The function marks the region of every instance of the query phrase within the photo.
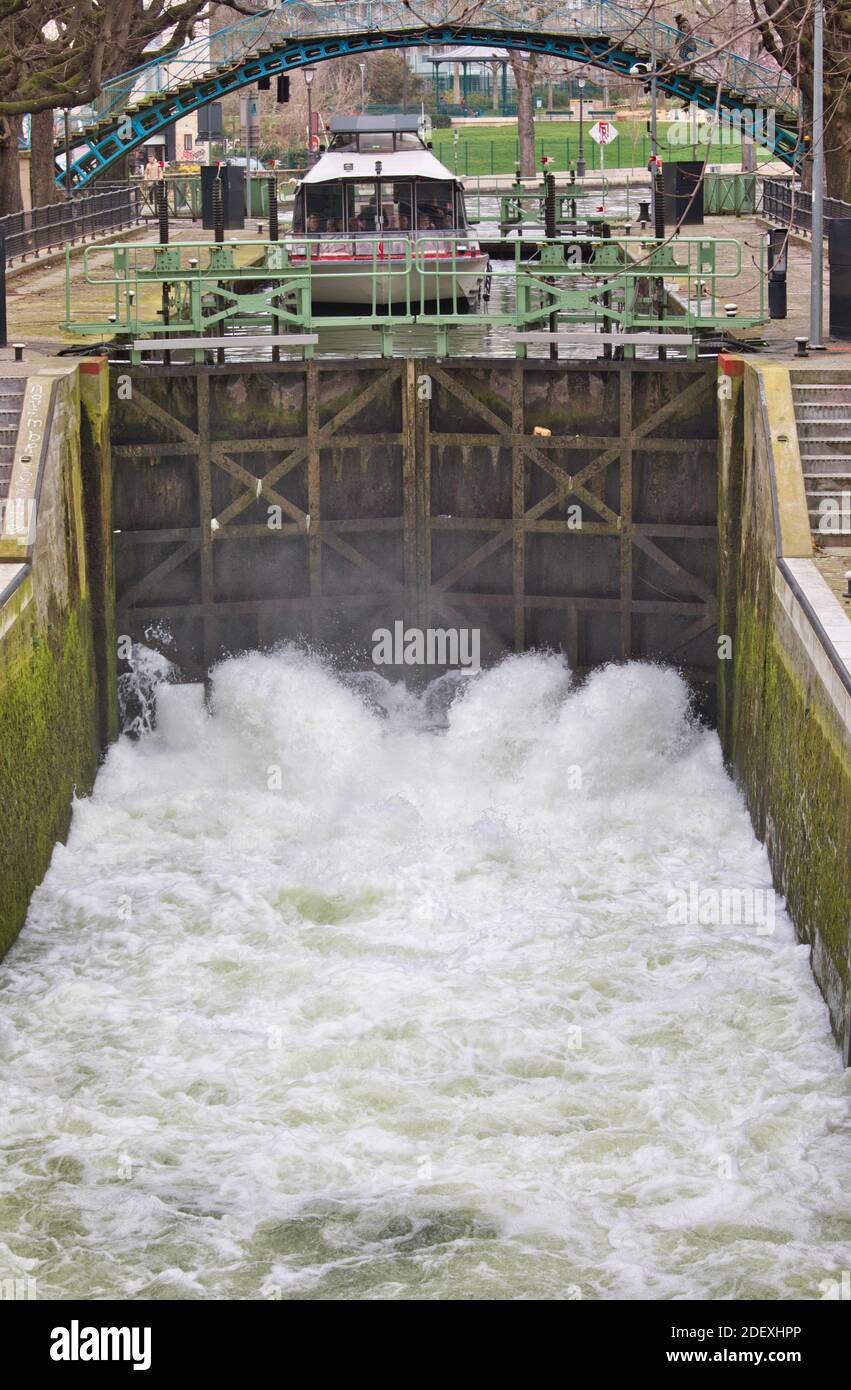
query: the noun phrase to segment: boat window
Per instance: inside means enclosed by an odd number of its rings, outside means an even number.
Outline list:
[[[454,186],[450,181],[420,180],[416,187],[416,230],[452,230],[456,225]]]
[[[361,133],[358,137],[358,151],[363,154],[392,152],[394,147],[393,132],[376,132],[374,133]]]
[[[292,219],[292,231],[296,234],[303,234],[304,230],[304,209],[305,193],[303,188],[297,190],[295,195]]]
[[[314,235],[339,232],[343,230],[343,192],[342,183],[306,185],[307,198],[305,231],[306,235]],[[294,230],[302,231],[301,227],[296,228],[294,219]]]
[[[394,181],[382,180],[381,187],[382,224],[383,230],[399,230],[406,231],[412,229],[412,214],[413,200],[411,182],[406,180]]]
[[[374,180],[367,182],[354,182],[346,184],[348,229],[352,233],[374,233],[377,228],[376,184]]]

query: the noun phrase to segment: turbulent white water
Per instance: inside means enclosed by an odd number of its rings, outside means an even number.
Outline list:
[[[851,1203],[847,1194],[848,1087],[803,947],[780,908],[774,929],[669,920],[674,889],[770,888],[769,868],[711,734],[689,720],[686,689],[675,674],[640,665],[601,670],[576,690],[558,658],[527,655],[471,679],[443,680],[418,698],[375,677],[341,680],[302,653],[240,657],[217,670],[209,715],[197,688],[161,688],[157,732],[116,744],[34,900],[25,932],[0,967],[3,1168],[0,1172],[0,1277],[35,1277],[40,1297],[529,1298],[821,1298],[836,1272],[851,1265]]]

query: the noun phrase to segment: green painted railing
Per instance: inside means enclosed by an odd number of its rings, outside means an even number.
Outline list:
[[[458,277],[484,267],[471,261],[468,242],[456,236],[428,233],[412,239],[388,233],[383,236],[290,238],[280,241],[187,242],[165,245],[124,244],[86,250],[83,259],[83,285],[109,293],[112,312],[100,321],[83,318],[73,310],[80,285],[72,282],[69,252],[66,270],[66,331],[133,344],[147,337],[172,340],[179,349],[181,336],[218,338],[232,333],[236,348],[243,333],[304,334],[335,328],[371,328],[380,332],[382,353],[393,354],[392,330],[413,325],[435,328],[439,351],[447,352],[450,329],[500,326],[522,330],[550,330],[581,323],[626,335],[647,331],[701,332],[750,328],[765,322],[764,265],[758,266],[759,302],[756,312],[742,314],[725,303],[742,271],[741,244],[734,239],[684,238],[661,244],[643,237],[568,236],[545,241],[515,243],[514,302],[505,312],[493,312],[480,298],[471,305]],[[341,266],[328,256],[357,256],[357,269],[342,270],[349,291],[355,281],[361,288],[357,314],[317,313],[310,290],[316,277],[340,272]],[[196,360],[203,360],[205,348],[193,348]],[[313,347],[300,345],[297,350],[311,356]],[[102,266],[104,251],[110,252],[110,265]]]

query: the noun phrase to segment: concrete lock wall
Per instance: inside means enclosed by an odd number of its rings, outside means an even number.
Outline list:
[[[746,795],[756,833],[766,844],[777,889],[784,894],[800,939],[812,945],[812,969],[827,1002],[834,1030],[847,1062],[851,1045],[851,674],[831,633],[851,632],[844,612],[815,567],[788,366],[721,358],[720,400],[719,539],[719,634],[731,638],[731,659],[719,661],[719,726],[727,758]]]
[[[31,894],[43,877],[55,845],[68,831],[73,796],[90,790],[103,744],[115,731],[114,698],[107,653],[114,646],[109,568],[96,557],[109,554],[107,377],[100,363],[65,364],[4,365],[3,375],[27,377],[10,487],[0,535],[0,859],[0,954],[4,953],[22,927]]]
[[[94,363],[8,367],[29,379],[10,491],[35,496],[35,517],[23,538],[5,526],[0,549],[0,951],[14,939],[57,840],[67,833],[72,797],[90,789],[101,749],[116,733],[116,631],[164,650],[185,679],[200,679],[221,656],[290,639],[309,639],[354,664],[369,663],[371,631],[401,618],[410,625],[481,626],[483,661],[532,646],[561,647],[580,673],[606,661],[637,657],[674,662],[693,682],[710,714],[716,678],[721,739],[802,940],[811,944],[813,965],[846,1059],[849,1052],[851,853],[851,680],[818,617],[827,612],[815,570],[787,367],[722,357],[720,389],[713,368],[691,363],[327,362],[138,369]]]

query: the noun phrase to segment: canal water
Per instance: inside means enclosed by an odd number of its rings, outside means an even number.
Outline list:
[[[558,656],[527,654],[474,677],[444,677],[416,695],[375,675],[345,676],[296,650],[232,659],[216,671],[207,709],[200,688],[160,685],[156,730],[115,744],[34,899],[25,932],[0,966],[3,1166],[0,1170],[0,1276],[35,1279],[39,1297],[822,1299],[851,1262],[851,1203],[847,1186],[848,1084],[803,947],[770,889],[768,862],[723,766],[717,737],[690,717],[687,688],[673,671],[635,664],[603,669],[576,685]]]

